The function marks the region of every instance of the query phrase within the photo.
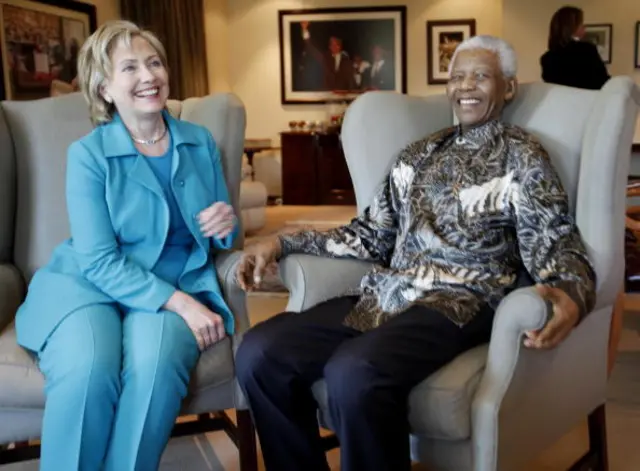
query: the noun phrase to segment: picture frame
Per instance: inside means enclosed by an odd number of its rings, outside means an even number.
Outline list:
[[[368,90],[385,90],[407,93],[406,6],[390,6],[386,7],[363,7],[278,10],[279,29],[281,104],[299,104],[329,103],[336,101],[349,101]]]
[[[609,23],[604,23],[600,24],[584,24],[585,31],[584,40],[593,43],[597,48],[602,59],[605,64],[611,64],[612,60],[612,48],[613,28],[613,24]]]
[[[635,27],[635,47],[634,62],[634,66],[636,69],[640,69],[640,21],[637,21]]]
[[[97,27],[96,9],[94,5],[72,0],[0,0],[0,50],[2,57],[0,64],[0,100],[32,100],[50,96],[53,81],[60,81],[71,84],[77,73],[76,66],[77,53],[84,42]]]
[[[458,44],[471,37],[476,35],[476,19],[457,19],[455,20],[435,20],[427,21],[426,25],[427,59],[427,83],[430,85],[439,85],[446,84],[449,76],[448,71],[449,63]]]

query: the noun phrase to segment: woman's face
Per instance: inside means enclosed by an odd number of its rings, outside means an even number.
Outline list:
[[[146,39],[136,35],[131,42],[131,48],[122,41],[113,49],[111,56],[112,67],[111,75],[107,80],[102,92],[106,100],[113,103],[120,114],[139,118],[147,115],[161,112],[165,107],[169,94],[168,73],[160,57],[157,52]]]
[[[579,22],[579,24],[574,34],[574,36],[578,38],[579,39],[583,39],[583,38],[585,34],[585,28],[584,23],[581,19]]]

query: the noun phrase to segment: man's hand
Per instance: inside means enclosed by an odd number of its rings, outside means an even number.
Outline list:
[[[527,347],[538,349],[549,349],[555,347],[567,337],[579,320],[579,309],[576,304],[563,290],[545,285],[536,285],[536,289],[539,295],[545,300],[551,302],[553,309],[552,317],[547,324],[539,331],[530,331],[525,333],[526,337],[523,344]]]
[[[277,260],[281,255],[281,248],[279,240],[275,237],[264,242],[259,243],[247,250],[243,255],[237,267],[236,277],[239,285],[244,291],[250,291],[261,283],[263,276],[268,264]]]

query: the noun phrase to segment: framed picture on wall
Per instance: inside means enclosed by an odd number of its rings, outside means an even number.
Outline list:
[[[448,79],[448,73],[449,65],[455,50],[460,43],[476,34],[476,23],[475,19],[462,19],[458,20],[446,20],[428,21],[426,26],[427,32],[427,84],[446,84]]]
[[[635,47],[634,64],[636,69],[640,69],[640,21],[638,21],[635,26]]]
[[[406,93],[407,84],[406,61],[406,6],[393,7],[331,8],[295,10],[279,10],[279,31],[281,90],[281,103],[288,104],[326,103],[338,99],[350,100],[368,90],[386,90]]]
[[[612,44],[613,24],[585,24],[585,33],[584,40],[588,41],[595,44],[604,63],[611,64],[612,56]]]
[[[17,100],[30,100],[49,96],[53,80],[69,83],[76,77],[76,62],[79,49],[88,36],[96,29],[96,7],[79,1],[63,0],[0,0],[0,49],[2,57],[0,64],[0,99]]]

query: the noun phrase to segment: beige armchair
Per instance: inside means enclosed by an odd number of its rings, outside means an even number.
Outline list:
[[[566,189],[598,276],[596,307],[560,346],[550,351],[535,351],[522,347],[523,332],[542,327],[546,313],[544,302],[525,284],[507,296],[497,310],[491,343],[468,351],[414,388],[409,399],[413,459],[427,464],[433,471],[517,471],[589,416],[590,449],[573,469],[607,470],[605,407],[607,375],[607,350],[612,309],[623,282],[624,267],[625,187],[629,166],[631,145],[639,100],[637,88],[629,78],[614,78],[600,91],[587,91],[540,83],[522,85],[517,99],[506,108],[504,120],[521,126],[537,136],[549,152]],[[452,110],[445,96],[413,97],[374,91],[360,97],[348,108],[342,129],[342,140],[355,190],[359,213],[368,205],[398,152],[407,144],[453,123]],[[298,255],[285,258],[281,263],[282,276],[292,295],[287,310],[304,310],[357,284],[370,265],[359,261],[332,260]],[[321,422],[329,428],[325,385],[321,380],[312,387],[321,409]]]
[[[29,354],[17,345],[13,320],[17,308],[23,298],[26,284],[36,270],[47,261],[53,248],[69,236],[65,200],[65,167],[66,151],[70,143],[90,131],[91,127],[87,108],[79,92],[62,96],[27,102],[3,102],[0,106],[0,464],[36,458],[40,448],[32,443],[39,439],[45,398],[43,392],[43,377]],[[224,429],[239,448],[241,471],[257,471],[257,460],[255,434],[246,403],[236,383],[234,373],[234,352],[243,334],[249,326],[244,294],[235,283],[234,265],[238,258],[238,251],[219,256],[216,262],[218,275],[227,301],[237,320],[237,335],[220,343],[202,355],[192,378],[189,395],[185,401],[182,412],[197,419],[176,424],[174,435],[183,435]],[[221,148],[224,168],[233,206],[239,211],[239,191],[246,118],[244,106],[233,94],[220,94],[181,102],[170,102],[168,108],[174,116],[204,125],[210,130]],[[237,409],[237,426],[223,411],[228,409]],[[243,248],[242,234],[234,248]],[[17,447],[6,449],[9,443],[18,443]]]

